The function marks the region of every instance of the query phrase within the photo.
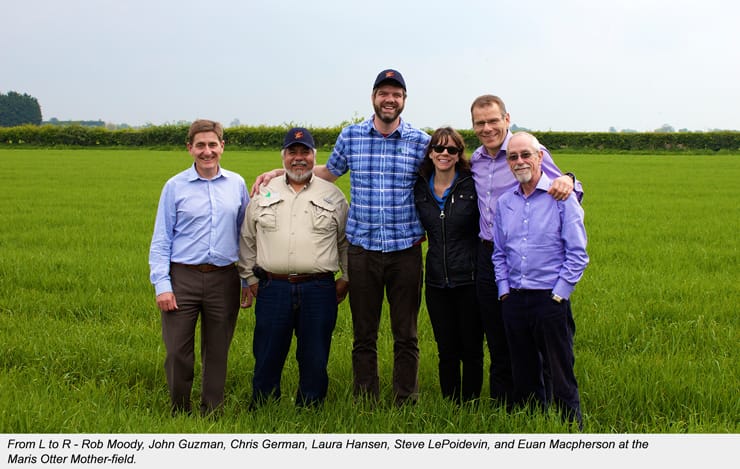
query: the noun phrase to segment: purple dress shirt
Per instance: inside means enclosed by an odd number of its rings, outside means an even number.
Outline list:
[[[506,148],[513,133],[509,131],[500,149],[495,156],[489,155],[483,146],[476,149],[471,157],[471,166],[474,177],[480,215],[480,232],[479,237],[484,240],[492,241],[495,211],[496,203],[500,196],[513,190],[518,184],[508,165],[506,158]],[[544,153],[541,168],[551,181],[562,175],[560,169],[556,166],[550,152],[543,146]],[[574,189],[579,202],[583,196],[583,190],[580,182],[576,181]]]
[[[557,201],[546,193],[552,181],[543,173],[534,192],[526,197],[518,186],[514,191],[502,195],[497,202],[495,220],[493,261],[499,297],[509,292],[511,288],[549,290],[563,298],[569,298],[589,262],[589,258],[586,252],[587,239],[584,223],[584,211],[573,194],[563,201]]]

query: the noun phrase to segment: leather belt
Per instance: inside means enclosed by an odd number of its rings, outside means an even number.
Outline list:
[[[228,264],[224,266],[218,266],[210,264],[200,264],[194,265],[172,262],[173,265],[181,266],[190,269],[196,270],[202,273],[206,273],[230,269],[234,267],[234,264]]]
[[[327,272],[304,274],[281,274],[266,272],[268,279],[282,280],[286,280],[291,283],[300,283],[315,280],[330,279],[334,279],[334,272]]]

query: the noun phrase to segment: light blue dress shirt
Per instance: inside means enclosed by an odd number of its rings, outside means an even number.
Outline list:
[[[172,290],[170,275],[170,263],[195,264],[208,264],[224,266],[238,262],[239,236],[249,198],[245,182],[239,174],[220,168],[218,174],[211,180],[200,177],[194,166],[170,178],[163,188],[159,202],[149,256],[150,278],[157,295]]]

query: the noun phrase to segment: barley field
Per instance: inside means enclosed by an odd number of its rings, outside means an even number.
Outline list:
[[[347,301],[341,305],[329,364],[330,388],[326,404],[320,409],[296,410],[292,401],[297,382],[296,361],[291,353],[283,374],[283,398],[256,411],[247,410],[253,363],[251,353],[252,309],[242,310],[231,350],[224,414],[220,418],[170,417],[163,369],[164,351],[153,290],[148,280],[148,250],[160,191],[165,180],[192,162],[186,151],[56,149],[34,150],[0,149],[0,345],[0,433],[558,433],[566,431],[556,415],[521,412],[510,413],[485,401],[460,408],[441,399],[437,382],[436,348],[424,304],[420,313],[420,399],[417,405],[399,408],[390,405],[391,341],[386,312],[382,323],[379,347],[383,404],[373,408],[354,405],[351,394],[351,323]],[[738,433],[740,426],[740,287],[739,255],[740,205],[736,184],[740,177],[740,155],[653,155],[561,154],[553,152],[562,171],[573,171],[585,186],[584,202],[591,262],[574,295],[576,374],[579,381],[586,433]],[[258,173],[281,165],[279,152],[230,151],[228,145],[221,164],[243,175],[250,186]],[[337,182],[348,193],[348,175]],[[318,154],[320,164],[328,155]]]

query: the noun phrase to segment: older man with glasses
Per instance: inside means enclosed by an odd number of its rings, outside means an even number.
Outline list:
[[[501,302],[503,323],[510,352],[514,390],[513,404],[538,403],[544,410],[553,402],[565,420],[576,423],[582,430],[582,418],[577,381],[574,372],[573,338],[575,327],[569,298],[590,260],[586,252],[587,239],[584,223],[584,212],[574,194],[559,202],[547,193],[552,181],[542,170],[543,151],[537,139],[529,133],[520,132],[511,136],[507,149],[507,162],[518,183],[517,187],[498,198],[494,226],[494,246],[493,260],[498,291]]]

